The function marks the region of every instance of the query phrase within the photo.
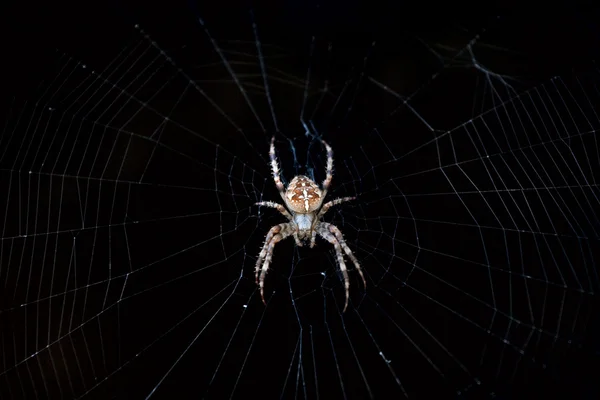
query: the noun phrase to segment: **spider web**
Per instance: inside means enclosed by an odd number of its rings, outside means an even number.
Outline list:
[[[479,398],[539,389],[538,381],[557,391],[547,380],[563,373],[590,351],[590,333],[597,325],[599,209],[598,72],[591,52],[584,54],[570,45],[587,46],[582,19],[538,20],[538,35],[529,33],[527,18],[486,17],[473,21],[445,18],[425,23],[391,11],[316,8],[310,5],[271,10],[166,10],[150,15],[135,11],[130,18],[108,9],[95,21],[71,22],[69,37],[56,33],[11,53],[17,79],[9,79],[0,144],[0,182],[4,195],[0,257],[1,308],[0,398],[246,398],[249,391],[265,398],[413,398],[430,395]],[[323,219],[338,226],[363,267],[367,282],[366,291],[350,263],[351,299],[345,315],[343,282],[332,246],[321,239],[315,249],[297,248],[291,238],[278,244],[265,285],[266,307],[262,304],[254,279],[254,264],[268,228],[285,220],[276,210],[253,206],[259,200],[281,201],[274,186],[268,160],[268,144],[274,134],[284,184],[300,173],[322,182],[327,158],[319,139],[325,139],[334,147],[334,179],[328,198],[357,196],[357,200],[332,208]],[[560,389],[573,398],[573,385]]]

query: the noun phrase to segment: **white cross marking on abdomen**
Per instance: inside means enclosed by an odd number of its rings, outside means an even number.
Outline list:
[[[309,202],[308,198],[309,198],[306,187],[305,189],[304,187],[303,191],[303,195],[305,205],[305,209],[308,213],[309,207]]]

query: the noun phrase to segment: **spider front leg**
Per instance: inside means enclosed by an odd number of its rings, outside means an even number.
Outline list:
[[[274,182],[279,192],[281,197],[285,200],[285,189],[280,177],[278,164],[275,152],[275,144],[274,146],[275,139],[274,135],[271,140],[269,155],[271,163],[271,167],[273,175]]]
[[[326,147],[327,154],[326,177],[322,184],[323,190],[322,197],[324,198],[328,190],[332,180],[333,176],[333,151],[329,144],[323,140],[321,140],[322,144]]]
[[[291,235],[290,223],[284,223],[272,227],[266,235],[265,242],[258,258],[255,269],[255,275],[256,283],[259,285],[262,302],[266,305],[264,297],[264,282],[266,274],[268,271],[271,260],[273,255],[274,247],[278,242]]]

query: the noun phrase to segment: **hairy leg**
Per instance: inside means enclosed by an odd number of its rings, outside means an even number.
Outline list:
[[[313,248],[315,245],[317,233],[316,229],[313,229],[311,235],[310,248]]]
[[[274,202],[268,201],[262,201],[264,202],[259,202],[255,203],[255,205],[264,206],[274,208],[276,209],[282,214],[290,221],[294,221],[292,216],[283,205]],[[294,238],[295,242],[297,246],[302,247],[302,244],[299,238],[297,230],[295,230],[292,234]]]
[[[326,229],[333,234],[340,244],[341,247],[353,263],[355,266],[363,282],[364,286],[366,290],[366,280],[364,276],[358,260],[353,253],[349,247],[346,243],[340,230],[335,225],[324,222],[319,223]]]
[[[342,198],[338,198],[328,202],[323,205],[317,217],[318,218],[322,217],[332,206],[338,205],[344,202],[350,201],[355,199],[355,197],[344,197]]]
[[[323,189],[323,193],[322,194],[323,198],[324,198],[328,190],[332,180],[333,174],[333,151],[329,144],[321,139],[321,141],[326,148],[327,154],[326,177],[322,185]]]
[[[256,283],[259,285],[262,302],[266,305],[264,297],[264,282],[266,274],[268,271],[273,254],[274,246],[280,241],[291,235],[292,230],[289,223],[284,223],[272,227],[266,235],[265,242],[258,258],[255,269],[255,275]]]
[[[336,253],[337,262],[344,279],[345,295],[345,303],[344,307],[343,312],[345,312],[348,305],[349,299],[349,293],[350,283],[348,274],[346,266],[343,257],[343,253],[342,248],[339,242],[333,233],[329,232],[326,228],[319,225],[317,229],[318,234],[326,240],[333,245]]]
[[[279,168],[275,152],[275,147],[274,143],[276,138],[273,136],[271,140],[270,148],[269,153],[273,178],[276,186],[282,198],[285,199],[284,195],[285,189],[280,177]]]
[[[293,219],[292,215],[291,215],[283,205],[274,202],[268,201],[263,201],[255,203],[255,205],[268,207],[276,209],[282,214],[289,220],[292,221]]]

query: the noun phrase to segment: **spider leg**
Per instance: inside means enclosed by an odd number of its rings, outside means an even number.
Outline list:
[[[346,243],[340,230],[335,225],[321,221],[320,225],[321,225],[330,232],[334,234],[340,245],[346,254],[351,260],[355,266],[363,282],[364,287],[366,290],[366,280],[364,276],[358,260],[353,253]]]
[[[292,234],[289,223],[284,223],[272,227],[266,235],[265,242],[258,258],[255,269],[255,275],[256,283],[259,285],[262,302],[266,305],[264,297],[264,282],[266,274],[268,271],[275,245],[279,242]]]
[[[282,198],[285,200],[284,193],[285,193],[285,189],[280,177],[278,164],[275,152],[275,147],[274,143],[276,138],[273,136],[271,140],[270,148],[269,153],[274,182]]]
[[[323,189],[322,198],[324,198],[328,190],[332,180],[333,174],[333,151],[329,144],[325,141],[321,140],[326,149],[327,153],[326,177],[322,185]]]
[[[268,201],[261,201],[263,202],[259,202],[255,203],[255,205],[264,206],[274,208],[276,209],[288,219],[288,220],[293,221],[293,217],[287,210],[283,205],[274,202]],[[293,235],[295,242],[297,246],[302,247],[302,243],[299,239],[298,232],[294,231],[292,235]]]
[[[326,227],[320,224],[316,226],[318,234],[333,245],[336,253],[337,262],[344,279],[345,295],[345,303],[344,307],[343,312],[345,312],[348,305],[349,297],[349,293],[350,283],[346,265],[343,258],[343,252],[341,246],[339,242],[333,233],[329,232]]]
[[[277,209],[280,213],[284,215],[288,220],[292,221],[293,219],[292,215],[291,215],[283,205],[274,202],[268,201],[263,201],[255,203],[255,205],[268,207]]]
[[[322,217],[332,206],[338,205],[344,202],[353,200],[356,198],[354,197],[345,197],[341,198],[338,198],[334,200],[328,202],[323,205],[317,217],[318,219]]]
[[[295,241],[295,244],[299,247],[303,247],[303,243],[301,242],[299,238],[298,231],[294,231],[294,233],[292,234]]]
[[[317,226],[317,233],[332,244],[333,244],[340,269],[344,278],[344,282],[346,297],[343,313],[346,310],[349,298],[349,290],[350,284],[347,269],[343,259],[343,251],[350,258],[362,278],[364,287],[366,288],[366,282],[358,261],[344,240],[341,232],[335,225],[323,222],[320,222]]]

